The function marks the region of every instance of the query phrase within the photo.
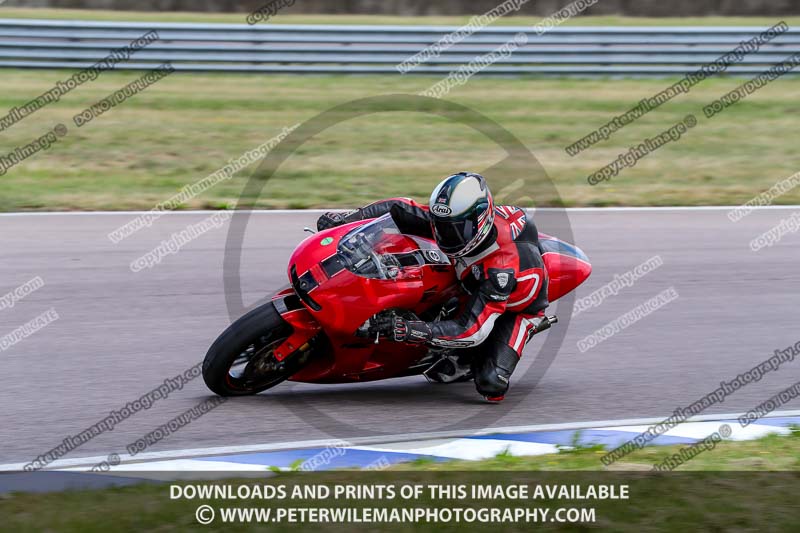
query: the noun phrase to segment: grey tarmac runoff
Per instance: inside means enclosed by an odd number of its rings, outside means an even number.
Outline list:
[[[286,383],[257,396],[232,399],[160,442],[152,451],[404,434],[492,427],[667,416],[701,397],[780,350],[800,341],[800,233],[786,234],[776,245],[752,252],[748,243],[800,208],[759,209],[735,224],[727,218],[728,209],[589,209],[568,210],[569,229],[563,227],[564,218],[546,210],[534,215],[540,230],[574,242],[586,252],[593,265],[593,275],[576,293],[581,298],[657,254],[664,265],[568,321],[569,305],[552,305],[566,333],[551,366],[544,373],[528,369],[544,339],[534,338],[512,380],[512,388],[503,405],[488,405],[478,397],[472,384],[433,385],[418,376],[363,384],[329,386]],[[223,269],[229,220],[148,268],[133,273],[129,264],[178,232],[209,217],[211,213],[173,213],[114,245],[106,235],[137,215],[129,213],[0,214],[0,296],[39,276],[45,284],[0,312],[0,338],[53,307],[59,318],[0,352],[0,444],[0,463],[26,462],[76,434],[202,360],[209,345],[230,322],[226,302]],[[314,226],[318,212],[253,212],[243,241],[241,279],[245,303],[250,305],[286,284],[286,263],[296,244],[306,237],[303,226]],[[199,377],[63,457],[68,459],[125,452],[125,446],[212,395]],[[710,407],[704,414],[744,412],[800,379],[800,361],[792,361]],[[586,352],[578,350],[578,341],[670,287],[679,297]],[[800,401],[794,400],[780,409],[800,409]]]

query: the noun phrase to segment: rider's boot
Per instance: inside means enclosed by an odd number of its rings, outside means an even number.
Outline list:
[[[474,358],[473,369],[475,385],[478,392],[489,402],[498,403],[502,401],[509,387],[509,380],[517,365],[520,358],[517,352],[503,342],[491,342],[486,348]],[[532,328],[525,344],[537,333],[548,329],[551,323],[558,321],[555,317],[546,318],[543,311],[531,320]]]
[[[509,380],[519,360],[517,353],[505,344],[494,344],[492,348],[476,358],[473,367],[475,385],[478,392],[489,402],[498,403],[503,400],[509,386]]]

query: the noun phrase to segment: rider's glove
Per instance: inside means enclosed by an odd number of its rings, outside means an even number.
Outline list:
[[[345,217],[348,213],[328,212],[320,217],[317,222],[317,230],[321,231],[342,225],[346,223],[347,221]]]
[[[392,318],[391,325],[391,329],[387,332],[387,336],[395,342],[404,342],[414,344],[422,344],[430,341],[432,337],[432,333],[431,329],[426,322],[418,320],[408,320],[396,315]]]

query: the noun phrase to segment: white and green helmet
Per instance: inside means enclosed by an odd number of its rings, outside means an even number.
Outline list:
[[[476,173],[460,172],[444,179],[433,191],[429,202],[434,237],[441,250],[451,258],[458,258],[466,255],[480,245],[490,233],[494,222],[494,206],[492,196],[484,177]]]

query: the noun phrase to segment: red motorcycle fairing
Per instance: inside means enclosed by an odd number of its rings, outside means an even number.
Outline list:
[[[548,298],[550,302],[555,301],[576,288],[590,276],[592,268],[587,256],[578,247],[546,234],[540,232],[539,236],[543,259],[548,277]]]
[[[335,383],[378,380],[401,375],[416,361],[427,354],[427,348],[383,341],[377,346],[373,339],[357,338],[352,335],[328,335],[328,342],[325,349],[319,350],[304,368],[289,379],[293,381],[317,383]],[[283,311],[281,315],[294,329],[294,333],[275,350],[276,357],[281,360],[298,348],[303,349],[308,342],[322,330],[307,308]]]
[[[291,354],[298,350],[304,350],[308,348],[307,343],[321,330],[321,326],[310,314],[306,309],[299,309],[292,311],[288,311],[282,314],[282,318],[292,326],[293,332],[290,336],[273,351],[275,357],[278,361],[282,361]]]
[[[465,295],[458,285],[454,268],[432,240],[399,233],[389,214],[376,219],[351,223],[309,236],[297,248],[290,258],[288,272],[293,291],[282,290],[273,300],[280,314],[294,329],[292,336],[275,350],[279,359],[284,358],[323,331],[329,344],[309,360],[308,364],[290,379],[294,381],[320,383],[337,383],[375,380],[408,375],[411,367],[428,353],[428,347],[357,337],[355,331],[377,312],[392,308],[409,310],[418,315],[439,307],[454,296],[464,301]],[[549,279],[550,300],[554,301],[576,287],[588,277],[591,267],[582,250],[542,233],[544,252],[543,256]]]

